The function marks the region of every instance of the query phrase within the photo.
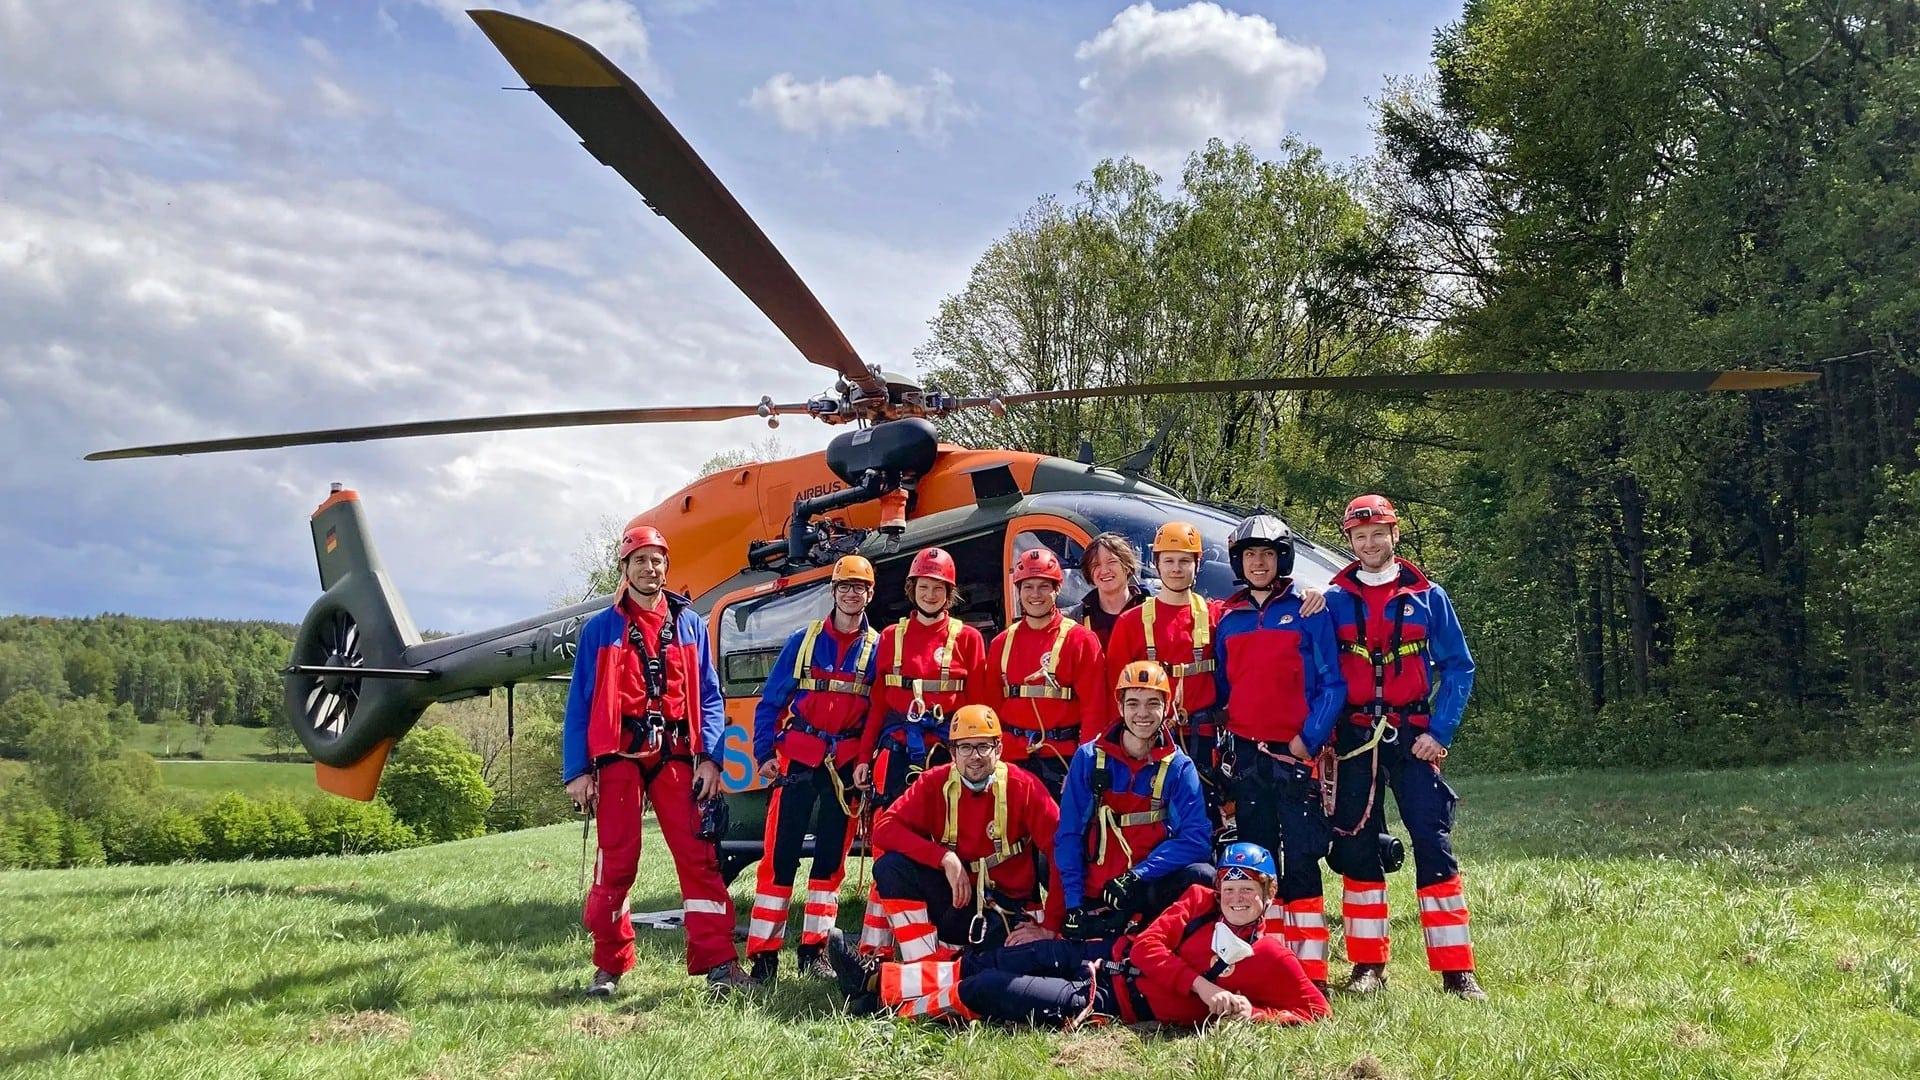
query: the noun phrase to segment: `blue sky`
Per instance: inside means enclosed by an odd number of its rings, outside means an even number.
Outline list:
[[[84,465],[81,454],[124,444],[478,413],[788,398],[825,387],[770,326],[531,95],[501,90],[516,78],[452,1],[149,0],[134,6],[22,0],[0,6],[0,611],[71,615],[103,611],[298,620],[316,591],[304,520],[335,479],[358,488],[385,559],[421,626],[469,630],[538,611],[579,577],[574,554],[601,518],[625,519],[677,488],[708,455],[765,437],[758,423],[500,435]],[[729,3],[724,0],[537,0],[514,8],[595,41],[644,85],[802,273],[869,361],[905,369],[940,298],[958,289],[978,253],[1042,195],[1068,193],[1100,157],[1129,152],[1166,169],[1211,134],[1269,147],[1291,132],[1345,162],[1369,151],[1369,101],[1393,78],[1423,72],[1434,29],[1457,17],[1460,4]],[[778,434],[789,452],[823,446],[827,433],[788,424]]]

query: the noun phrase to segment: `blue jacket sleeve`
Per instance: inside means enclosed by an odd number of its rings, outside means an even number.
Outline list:
[[[1443,746],[1449,745],[1461,720],[1474,682],[1475,668],[1453,605],[1445,591],[1436,585],[1431,587],[1429,600],[1430,682],[1437,686],[1429,732]]]
[[[1326,609],[1304,620],[1309,632],[1301,637],[1309,712],[1301,734],[1309,754],[1317,754],[1332,732],[1335,723],[1346,702],[1347,688],[1338,663],[1338,646],[1332,618]]]
[[[1064,904],[1068,910],[1084,905],[1086,833],[1093,811],[1092,779],[1094,767],[1095,748],[1089,744],[1080,747],[1072,758],[1062,792],[1062,799],[1052,858],[1060,879]]]
[[[696,612],[689,609],[683,615],[689,625],[685,628],[697,643],[698,673],[700,704],[701,736],[698,752],[718,762],[723,753],[726,725],[725,704],[711,650],[711,643],[706,620]]]
[[[794,667],[806,630],[802,628],[790,636],[775,661],[763,688],[755,712],[753,739],[753,754],[756,765],[774,758],[774,744],[779,725],[791,705],[796,692],[797,682],[794,676]]]
[[[1144,880],[1154,880],[1192,864],[1209,862],[1213,840],[1212,825],[1207,813],[1197,767],[1191,758],[1181,752],[1170,768],[1165,792],[1168,835],[1135,865],[1135,872]]]
[[[562,782],[568,782],[586,772],[589,766],[586,735],[596,683],[602,620],[597,616],[582,626],[576,647],[574,667],[563,724],[562,743]]]

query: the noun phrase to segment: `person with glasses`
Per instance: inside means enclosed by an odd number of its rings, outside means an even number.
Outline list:
[[[1042,908],[1037,857],[1051,854],[1058,823],[1056,803],[1034,776],[1001,761],[1002,722],[989,705],[963,706],[951,719],[949,750],[953,760],[923,772],[879,817],[874,830],[875,845],[885,852],[873,864],[874,885],[902,962],[949,958],[963,951],[997,947],[1013,930],[1038,918]]]
[[[861,555],[845,555],[836,562],[831,575],[832,614],[793,632],[773,665],[755,711],[754,750],[760,780],[771,787],[747,944],[751,978],[758,986],[776,977],[803,843],[809,832],[814,838],[813,860],[806,889],[797,962],[802,974],[822,978],[833,977],[823,947],[838,915],[838,895],[857,820],[853,770],[860,764],[860,742],[877,668],[878,635],[865,615],[876,583],[873,565]]]
[[[1456,796],[1439,772],[1473,686],[1475,667],[1449,596],[1416,565],[1397,555],[1399,513],[1386,497],[1369,493],[1348,504],[1341,526],[1356,559],[1336,574],[1328,597],[1346,680],[1345,722],[1338,724],[1333,745],[1338,767],[1329,866],[1343,875],[1343,923],[1347,955],[1354,964],[1347,989],[1360,994],[1384,989],[1389,950],[1386,875],[1404,856],[1385,827],[1384,800],[1389,788],[1412,841],[1420,921],[1430,970],[1440,973],[1445,991],[1471,1001],[1487,998],[1477,981],[1462,882],[1450,839]]]

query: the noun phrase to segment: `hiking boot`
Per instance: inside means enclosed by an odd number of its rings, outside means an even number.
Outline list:
[[[604,999],[612,997],[616,994],[621,975],[596,968],[589,985],[584,992],[587,997]]]
[[[765,986],[776,979],[779,968],[779,952],[768,951],[751,955],[751,969],[748,978],[757,987]]]
[[[1456,995],[1464,1000],[1482,1002],[1488,1000],[1488,996],[1478,983],[1473,970],[1443,972],[1443,987],[1445,992]]]
[[[1310,980],[1315,989],[1320,993],[1323,998],[1329,998],[1330,992],[1328,983],[1322,980]]]
[[[807,978],[831,981],[837,979],[837,974],[823,947],[818,945],[803,945],[798,949],[797,964],[799,974]]]
[[[754,983],[737,959],[728,961],[709,970],[706,974],[707,989],[714,998],[723,998],[743,990],[751,988]]]
[[[1384,989],[1386,984],[1385,964],[1355,964],[1345,989],[1348,993],[1359,994],[1372,994]]]
[[[873,958],[859,955],[841,930],[835,929],[829,936],[826,952],[828,962],[838,986],[850,999],[849,1006],[851,1012],[853,998],[859,995],[873,995],[877,1004],[880,964]]]

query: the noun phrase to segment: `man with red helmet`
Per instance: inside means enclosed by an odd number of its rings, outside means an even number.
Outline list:
[[[641,842],[643,801],[651,805],[674,862],[682,891],[689,974],[706,974],[710,989],[723,994],[747,985],[732,939],[736,911],[721,876],[714,842],[699,838],[700,802],[721,797],[721,774],[713,756],[723,741],[725,717],[718,676],[712,662],[707,622],[684,597],[665,590],[669,546],[657,529],[640,524],[625,531],[617,554],[622,578],[614,603],[581,627],[563,730],[563,779],[570,798],[596,815],[600,851],[582,919],[593,938],[596,970],[587,991],[590,996],[609,997],[635,961],[634,932],[629,918],[628,893],[637,871]]]
[[[752,980],[761,984],[776,976],[802,846],[809,832],[814,838],[812,870],[807,885],[798,961],[803,974],[830,979],[834,974],[822,951],[836,918],[845,857],[854,836],[854,817],[849,795],[874,679],[878,633],[869,627],[865,613],[876,581],[872,564],[860,555],[845,555],[836,562],[831,577],[833,613],[793,632],[773,665],[756,706],[754,748],[760,779],[772,786],[747,941]]]
[[[1390,788],[1413,843],[1419,911],[1430,969],[1442,973],[1445,990],[1472,1001],[1486,998],[1475,977],[1468,913],[1450,837],[1456,796],[1439,772],[1471,691],[1475,669],[1450,598],[1413,563],[1395,555],[1399,534],[1397,511],[1385,497],[1369,494],[1353,499],[1345,513],[1342,528],[1357,559],[1336,574],[1328,597],[1346,680],[1346,722],[1338,724],[1332,746],[1338,761],[1330,866],[1342,873],[1346,954],[1355,963],[1347,989],[1364,994],[1384,988],[1389,952],[1386,861],[1398,864],[1397,842],[1385,830],[1384,796]]]
[[[1040,778],[1051,796],[1058,801],[1072,755],[1080,745],[1100,736],[1110,713],[1104,662],[1099,641],[1092,631],[1064,617],[1056,608],[1057,595],[1066,577],[1054,551],[1042,545],[1016,554],[1011,576],[1021,614],[986,647],[985,699],[996,708],[1006,737],[1005,761],[1022,766]]]
[[[1197,527],[1187,521],[1163,523],[1153,538],[1150,554],[1160,581],[1160,591],[1118,617],[1105,654],[1110,686],[1133,663],[1144,660],[1160,663],[1171,679],[1170,731],[1210,785],[1216,776],[1218,734],[1212,639],[1218,608],[1194,591],[1205,544]],[[1217,791],[1211,791],[1208,810],[1217,816],[1220,799]]]
[[[985,662],[982,634],[949,614],[957,599],[957,573],[951,554],[936,546],[919,550],[910,564],[905,586],[913,613],[880,633],[875,666],[876,680],[864,726],[855,771],[856,786],[871,788],[871,805],[878,809],[896,799],[943,748],[951,716],[962,706],[981,699],[980,678]],[[890,947],[891,937],[876,894],[870,891],[860,947],[866,952],[882,952]]]
[[[1216,690],[1226,714],[1231,743],[1225,755],[1230,771],[1229,793],[1235,804],[1236,836],[1282,855],[1277,901],[1269,913],[1269,930],[1284,938],[1311,979],[1325,986],[1328,940],[1319,862],[1327,853],[1328,839],[1313,759],[1330,732],[1346,697],[1329,613],[1305,614],[1303,593],[1292,580],[1294,545],[1288,526],[1272,515],[1257,514],[1241,522],[1229,536],[1229,558],[1237,578],[1247,585],[1225,603],[1215,634]]]

